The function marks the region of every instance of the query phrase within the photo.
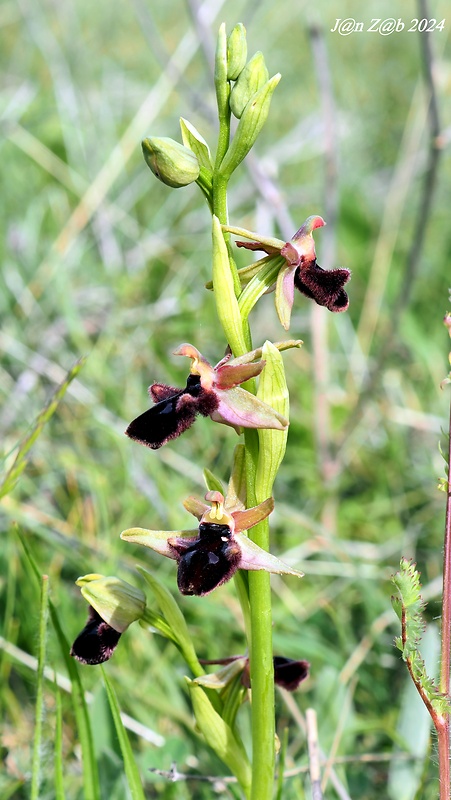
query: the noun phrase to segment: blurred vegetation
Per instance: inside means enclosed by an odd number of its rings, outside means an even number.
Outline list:
[[[424,654],[436,665],[445,495],[435,489],[445,468],[437,446],[448,415],[449,392],[438,388],[447,371],[449,340],[441,321],[449,305],[451,238],[449,212],[451,105],[450,22],[430,36],[442,147],[428,218],[418,222],[431,142],[424,60],[418,32],[331,34],[336,18],[418,18],[415,3],[387,2],[282,3],[209,0],[170,3],[4,0],[0,10],[2,42],[1,153],[0,427],[5,460],[75,361],[85,354],[88,360],[33,448],[28,466],[12,493],[2,500],[0,700],[2,758],[0,797],[28,798],[37,677],[25,656],[37,654],[39,592],[12,524],[17,522],[42,572],[50,576],[51,594],[68,640],[72,641],[85,623],[86,609],[73,580],[89,571],[130,577],[138,563],[150,567],[171,590],[175,590],[174,564],[120,542],[120,530],[136,525],[177,530],[192,524],[181,503],[188,494],[203,494],[201,471],[205,465],[227,480],[235,434],[202,418],[176,444],[151,453],[123,436],[126,423],[147,407],[146,388],[154,380],[183,386],[186,366],[170,355],[175,346],[188,340],[215,363],[223,353],[211,294],[203,289],[210,276],[210,219],[195,187],[173,192],[155,181],[141,158],[140,140],[148,134],[179,137],[178,116],[188,117],[211,144],[215,141],[211,60],[219,22],[246,24],[250,48],[263,50],[271,74],[283,72],[255,156],[231,183],[230,222],[288,238],[309,214],[320,213],[330,224],[316,235],[319,264],[352,268],[349,313],[334,316],[297,296],[289,335],[304,339],[304,348],[284,355],[291,395],[291,421],[286,458],[276,483],[272,533],[273,552],[306,572],[304,580],[274,578],[274,652],[311,661],[311,677],[295,696],[278,695],[278,733],[289,727],[286,770],[307,766],[304,709],[316,708],[321,749],[337,761],[324,793],[326,797],[429,799],[437,796],[436,758],[423,709],[409,688],[407,672],[392,643],[399,627],[390,606],[391,578],[402,554],[418,561],[430,623]],[[131,734],[149,799],[233,797],[233,787],[190,781],[172,784],[149,768],[221,776],[224,768],[196,736],[179,655],[169,642],[132,626],[107,668],[122,709],[160,737],[157,745]],[[179,598],[200,657],[213,659],[244,651],[243,625],[233,585],[227,584],[207,598]],[[81,669],[83,687],[94,694],[90,705],[103,797],[125,798],[122,763],[98,669]],[[70,699],[62,691],[64,776],[68,798],[83,798],[79,748]],[[42,798],[54,798],[53,754],[57,700],[52,682],[46,683]],[[253,312],[254,342],[283,339],[270,295]],[[309,797],[305,774],[286,781],[285,799]],[[47,663],[65,675],[64,662],[50,627]],[[437,0],[428,16],[446,19],[447,3]],[[426,235],[408,262],[419,223]]]

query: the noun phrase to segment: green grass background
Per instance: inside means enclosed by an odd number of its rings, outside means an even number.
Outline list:
[[[173,191],[155,181],[142,160],[139,141],[148,134],[179,137],[178,116],[189,118],[213,146],[216,134],[211,59],[219,22],[246,24],[250,53],[262,49],[271,74],[282,72],[266,125],[252,156],[230,182],[230,223],[287,237],[312,213],[323,215],[330,225],[315,233],[319,264],[352,268],[349,312],[334,316],[297,295],[290,335],[304,339],[304,349],[284,354],[291,396],[291,420],[287,454],[276,483],[272,551],[306,572],[304,580],[274,578],[274,652],[311,661],[311,677],[295,696],[277,695],[278,732],[289,726],[287,770],[307,765],[304,710],[316,708],[322,751],[347,762],[336,765],[325,790],[326,798],[435,798],[438,792],[434,738],[392,642],[398,628],[390,604],[391,578],[402,554],[417,560],[429,605],[425,650],[432,672],[438,668],[437,644],[445,496],[435,488],[445,469],[437,444],[447,424],[449,391],[440,391],[450,345],[442,320],[449,305],[450,249],[451,14],[445,2],[431,2],[428,15],[447,22],[430,36],[443,147],[423,243],[410,280],[407,260],[417,228],[430,138],[419,33],[330,33],[337,18],[353,17],[369,26],[373,18],[419,18],[413,2],[250,2],[125,0],[121,2],[4,0],[0,8],[1,125],[0,432],[5,457],[23,435],[76,358],[88,354],[87,362],[34,447],[28,468],[1,506],[0,669],[1,797],[28,798],[37,677],[25,654],[36,655],[39,593],[12,525],[17,521],[42,572],[50,576],[51,594],[69,641],[85,623],[86,607],[73,580],[87,572],[117,574],[132,581],[136,564],[148,566],[175,592],[175,564],[119,541],[119,531],[133,525],[174,530],[192,525],[182,499],[203,492],[202,469],[207,466],[227,481],[235,434],[202,418],[180,440],[154,453],[125,438],[126,423],[147,407],[146,388],[153,379],[183,386],[187,366],[170,354],[180,342],[190,341],[214,363],[224,351],[211,294],[203,289],[210,276],[210,215],[196,187]],[[179,656],[172,644],[133,625],[107,667],[122,709],[160,737],[159,746],[130,734],[149,799],[234,797],[232,787],[189,781],[173,784],[149,772],[149,767],[224,776],[224,768],[196,735]],[[205,598],[180,598],[199,656],[213,659],[244,651],[243,625],[232,583]],[[99,670],[83,668],[84,689],[93,693],[91,708],[103,798],[128,797]],[[63,692],[63,760],[66,798],[84,798],[77,733],[69,697]],[[54,686],[46,683],[41,798],[55,798],[53,752],[56,706]],[[268,295],[251,315],[255,344],[285,338]],[[302,772],[286,781],[284,799],[309,797],[308,781]],[[51,627],[48,640],[48,664],[65,675],[64,663]]]

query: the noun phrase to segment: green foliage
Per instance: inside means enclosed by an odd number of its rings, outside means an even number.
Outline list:
[[[419,691],[421,690],[424,701],[429,704],[436,713],[442,716],[451,712],[451,704],[450,699],[441,694],[433,678],[427,673],[424,661],[419,650],[419,646],[425,625],[424,618],[424,613],[425,604],[420,594],[421,589],[420,576],[415,564],[402,557],[400,564],[400,570],[393,578],[393,582],[397,589],[399,594],[392,598],[392,604],[401,622],[402,634],[395,639],[396,645],[402,652],[403,659],[408,665],[413,680]]]
[[[146,387],[155,379],[182,386],[185,368],[167,355],[182,341],[192,341],[214,363],[224,352],[211,294],[201,288],[209,278],[208,208],[195,185],[174,193],[155,180],[143,162],[138,142],[153,131],[178,139],[180,112],[212,143],[217,133],[210,114],[214,99],[200,41],[185,3],[98,4],[77,0],[66,15],[58,5],[33,4],[33,13],[19,15],[13,3],[4,4],[0,59],[5,80],[1,213],[0,372],[2,449],[12,451],[79,355],[90,352],[86,365],[27,456],[29,465],[1,505],[0,597],[1,619],[0,698],[3,768],[0,772],[0,796],[27,800],[36,692],[35,671],[17,657],[37,654],[39,585],[30,579],[11,521],[18,520],[42,572],[48,573],[67,648],[86,621],[86,609],[73,580],[91,569],[124,576],[137,563],[150,570],[169,591],[174,592],[174,565],[120,541],[118,533],[131,525],[168,529],[189,528],[193,519],[182,510],[183,498],[205,492],[201,466],[207,463],[225,486],[229,478],[234,432],[202,419],[172,449],[153,454],[130,444],[122,432],[146,401]],[[343,265],[353,269],[349,313],[326,318],[305,298],[295,298],[290,335],[304,339],[304,348],[283,355],[292,405],[287,452],[274,488],[272,552],[307,573],[302,581],[274,578],[274,652],[311,661],[311,677],[290,706],[278,695],[278,735],[288,726],[287,771],[306,767],[306,746],[300,716],[309,705],[317,708],[320,748],[329,754],[342,715],[343,688],[356,676],[352,714],[344,721],[337,752],[349,761],[334,765],[336,779],[351,797],[375,800],[385,795],[387,772],[397,758],[397,725],[403,688],[411,679],[392,645],[397,623],[388,614],[391,576],[403,553],[417,561],[428,603],[426,620],[439,616],[444,495],[436,491],[435,476],[444,473],[436,442],[447,424],[449,388],[437,389],[448,368],[449,339],[441,320],[448,306],[450,158],[442,156],[426,237],[403,311],[394,308],[402,288],[421,190],[427,138],[418,35],[330,34],[336,17],[369,20],[382,15],[379,3],[320,3],[314,8],[323,33],[314,40],[303,6],[262,2],[257,13],[233,0],[220,11],[230,31],[238,18],[246,24],[250,53],[261,47],[270,70],[284,73],[255,151],[265,179],[237,170],[230,187],[229,220],[255,230],[264,216],[268,234],[287,239],[313,209],[329,222],[318,241],[318,261],[324,267]],[[143,726],[130,739],[149,796],[170,800],[212,800],[215,789],[194,776],[222,775],[224,768],[196,734],[182,676],[186,671],[178,649],[168,640],[135,627],[127,631],[107,669],[122,709]],[[181,607],[200,658],[244,653],[243,625],[232,586],[224,586],[208,605],[197,598],[184,598]],[[75,703],[61,686],[65,796],[85,798]],[[251,313],[256,345],[283,338],[271,295],[263,296]],[[54,680],[46,681],[44,796],[53,797]],[[323,68],[312,43],[324,42],[336,116],[324,119]],[[424,763],[421,800],[437,798],[435,739]],[[438,76],[449,73],[450,58],[445,31],[430,36]],[[64,678],[69,666],[50,625],[48,661]],[[285,780],[283,800],[309,796],[304,772]],[[108,756],[97,754],[101,775],[124,772],[120,753],[112,747]],[[338,184],[325,161],[325,130],[339,155]],[[98,693],[102,675],[87,668],[78,670],[83,690]],[[442,131],[451,125],[445,84],[438,84]],[[169,770],[172,762],[190,778],[174,783],[148,769]],[[389,16],[406,18],[406,6],[396,0]],[[241,710],[243,742],[249,742],[246,706]],[[325,337],[322,361],[314,356],[317,337]],[[446,17],[446,3],[438,0],[433,16]],[[239,269],[252,260],[234,249]],[[204,36],[212,47],[219,19]],[[339,197],[337,214],[329,214],[336,191]],[[326,799],[336,794],[328,782]]]

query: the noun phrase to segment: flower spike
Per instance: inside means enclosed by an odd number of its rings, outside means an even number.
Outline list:
[[[253,352],[249,354],[250,361],[244,362],[242,356],[237,364],[228,354],[213,368],[195,347],[189,344],[183,344],[175,351],[175,355],[187,356],[192,359],[192,364],[185,388],[181,389],[160,383],[154,383],[148,388],[155,405],[132,421],[125,432],[127,436],[153,449],[158,449],[169,441],[179,436],[193,424],[197,415],[210,416],[214,421],[231,426],[238,430],[242,427],[249,428],[271,428],[283,431],[288,425],[288,420],[265,403],[239,386],[242,383],[259,375],[265,365],[265,361],[252,362]]]

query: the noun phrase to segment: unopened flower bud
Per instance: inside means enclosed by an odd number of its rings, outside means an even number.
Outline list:
[[[80,588],[83,596],[88,603],[98,613],[102,620],[119,633],[123,633],[131,623],[142,618],[146,605],[146,599],[143,592],[127,582],[116,577],[106,577],[96,574],[89,574],[78,579],[76,583]]]
[[[247,104],[251,98],[268,80],[269,74],[265,64],[263,55],[259,50],[249,61],[241,72],[232,90],[230,98],[230,108],[235,117],[240,119]]]
[[[242,23],[238,23],[233,29],[227,40],[227,79],[236,81],[246,64],[247,52],[246,29]]]
[[[272,95],[281,77],[279,73],[269,80],[256,92],[252,95],[250,100],[245,106],[233,140],[221,164],[220,174],[228,179],[236,168],[246,156],[254,144],[267,118],[271,101]],[[239,82],[238,80],[234,87],[233,92]]]
[[[152,137],[143,140],[142,144],[143,154],[146,162],[156,177],[170,187],[179,188],[195,182],[199,176],[200,168],[197,156],[188,148],[168,137]]]

